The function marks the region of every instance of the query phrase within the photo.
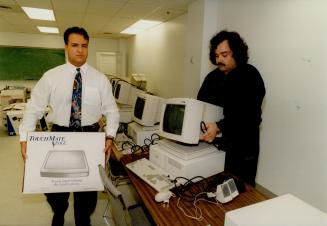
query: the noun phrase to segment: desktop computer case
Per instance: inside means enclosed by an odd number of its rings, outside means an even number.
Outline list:
[[[190,179],[197,176],[202,176],[206,178],[224,171],[225,157],[225,152],[217,150],[217,151],[194,158],[193,159],[185,160],[175,155],[170,152],[165,151],[159,144],[150,146],[150,161],[157,165],[168,172],[173,179],[176,177],[184,177]]]

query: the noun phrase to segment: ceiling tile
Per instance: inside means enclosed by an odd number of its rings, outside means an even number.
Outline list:
[[[160,21],[164,22],[170,20],[179,16],[185,13],[185,11],[179,10],[169,10],[165,8],[159,8],[154,12],[146,17],[144,19]]]
[[[93,0],[91,1],[90,1],[87,8],[87,12],[90,13],[104,13],[108,14],[113,15],[119,11],[125,4],[125,2],[124,1],[120,1],[114,2],[106,0]]]
[[[53,10],[55,11],[68,12],[72,15],[69,16],[74,16],[75,13],[83,13],[87,10],[88,2],[90,1],[86,0],[52,0],[53,5],[54,9]]]
[[[155,6],[142,5],[131,3],[129,3],[125,5],[124,8],[119,11],[116,16],[119,17],[123,18],[142,19],[156,10],[157,7]]]
[[[88,31],[90,36],[108,38],[118,38],[127,37],[127,35],[118,34],[123,30],[140,19],[147,19],[163,21],[167,21],[188,11],[186,6],[195,0],[0,0],[0,5],[11,7],[8,9],[0,8],[0,31],[5,32],[14,32],[39,33],[36,26],[57,26],[62,34],[68,27],[75,26],[84,26]],[[20,6],[24,6],[51,9],[53,6],[56,21],[52,22],[37,20],[30,20],[22,10]]]
[[[22,6],[26,7],[30,7],[46,9],[52,9],[52,5],[50,0],[16,0],[17,4],[21,6],[22,8]]]

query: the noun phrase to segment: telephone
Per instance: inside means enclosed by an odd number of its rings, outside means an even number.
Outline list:
[[[217,187],[216,194],[216,198],[219,202],[224,203],[228,202],[235,198],[235,197],[239,195],[236,185],[233,178],[232,178],[230,179],[229,179],[223,183],[218,185]]]

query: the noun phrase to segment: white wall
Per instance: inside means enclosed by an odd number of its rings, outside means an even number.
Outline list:
[[[148,91],[152,92],[165,98],[174,97],[191,97],[196,98],[200,85],[206,74],[213,68],[208,59],[209,50],[208,47],[208,42],[215,32],[212,28],[217,26],[217,16],[216,14],[217,0],[204,0],[194,2],[189,6],[188,13],[135,36],[129,40],[128,51],[128,74],[135,73],[144,73],[147,77],[148,84],[147,87]]]
[[[64,48],[64,41],[62,36],[56,35],[39,35],[19,33],[0,32],[0,45],[5,46],[17,46],[32,47],[55,48]],[[90,37],[88,63],[94,67],[96,67],[96,52],[115,52],[119,53],[119,51],[124,45],[125,40],[102,39]],[[34,86],[35,82],[15,81],[0,81],[0,89],[7,85],[18,85],[25,84],[30,87],[30,86]],[[126,66],[121,64],[126,64],[126,62],[120,61],[120,64],[116,66],[121,70]],[[126,52],[126,50],[123,51]]]
[[[327,31],[325,27],[327,2],[323,0],[277,0],[273,1],[251,0],[244,1],[240,0],[219,0],[218,14],[221,28],[238,31],[248,43],[250,52],[250,60],[260,71],[265,82],[267,92],[263,109],[263,119],[261,135],[261,150],[257,178],[257,182],[274,193],[280,195],[286,193],[292,193],[327,213],[327,130],[327,70],[326,66],[327,36]]]
[[[187,83],[192,83],[192,86],[188,85],[187,87],[189,96],[196,98],[198,91],[205,77],[214,67],[208,59],[209,57],[209,41],[215,33],[215,29],[211,29],[217,27],[218,20],[217,19],[217,10],[216,10],[218,2],[215,0],[202,0],[200,1],[196,1],[189,5],[188,10],[187,16],[188,20],[187,27],[187,45],[186,47],[187,61],[185,65],[186,69],[186,76],[191,76],[192,80]]]
[[[135,73],[143,73],[147,78],[147,90],[165,98],[170,97],[178,97],[187,96],[188,84],[193,78],[186,79],[185,74],[185,69],[184,65],[186,61],[185,47],[186,45],[186,28],[187,18],[185,14],[173,20],[162,24],[161,24],[130,39],[128,43],[128,75]]]

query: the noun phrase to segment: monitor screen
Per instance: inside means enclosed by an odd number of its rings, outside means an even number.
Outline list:
[[[171,98],[166,100],[162,107],[162,111],[160,121],[159,129],[159,133],[162,137],[183,143],[188,144],[198,144],[202,132],[201,129],[201,122],[216,122],[223,118],[223,113],[222,108],[217,106],[194,99],[190,98]]]
[[[163,131],[173,134],[180,135],[182,134],[183,122],[184,121],[185,105],[171,104],[167,104],[164,112],[163,123]]]
[[[116,81],[116,80],[112,80],[111,85],[112,85],[112,89],[114,92]]]
[[[157,96],[147,93],[142,92],[138,92],[135,96],[135,101],[133,113],[133,120],[139,124],[143,126],[153,126],[158,124],[160,120],[160,116],[161,112],[162,104],[163,99]]]
[[[133,100],[135,100],[135,92],[136,88],[134,88],[131,84],[126,81],[122,80],[118,80],[115,84],[114,97],[115,95],[116,102],[120,104],[133,105]]]
[[[142,120],[144,108],[145,106],[145,101],[146,101],[145,99],[141,97],[137,97],[137,98],[134,109],[134,117],[138,118],[138,119]]]

